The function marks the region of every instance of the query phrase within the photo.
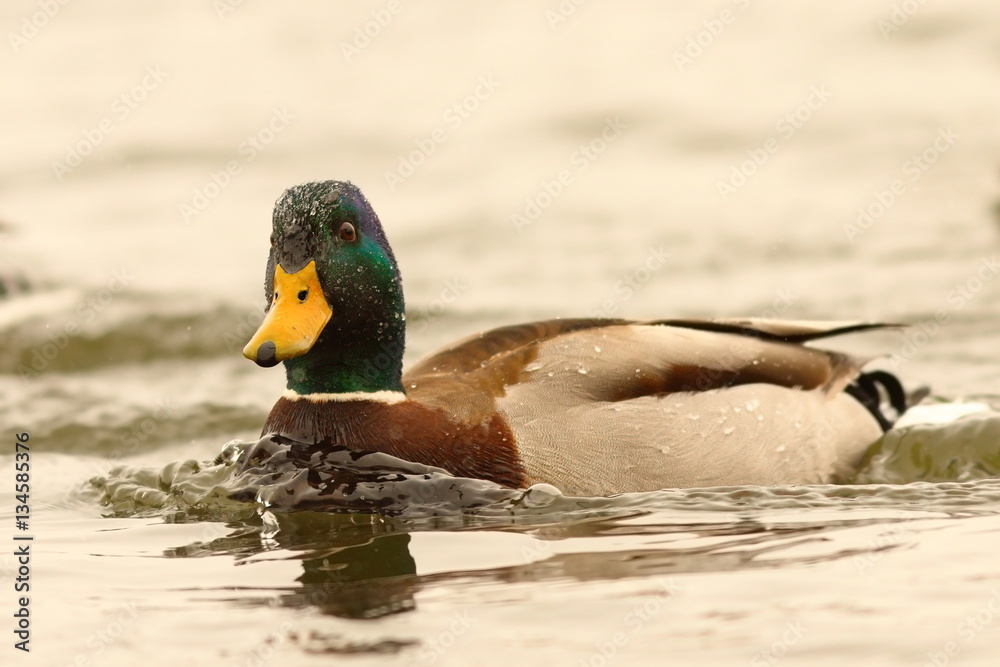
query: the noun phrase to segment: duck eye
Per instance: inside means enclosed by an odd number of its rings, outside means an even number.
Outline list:
[[[339,237],[346,242],[353,242],[356,238],[356,231],[354,225],[349,222],[344,222],[339,229]]]
[[[308,290],[303,290],[299,291],[297,295],[298,299],[300,302],[304,302],[306,299],[308,295]]]

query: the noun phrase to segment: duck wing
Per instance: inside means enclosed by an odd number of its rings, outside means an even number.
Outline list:
[[[507,326],[475,334],[421,360],[404,374],[404,385],[419,388],[429,380],[449,378],[459,383],[491,388],[494,395],[502,394],[504,386],[526,381],[561,382],[564,387],[590,388],[582,393],[592,400],[618,400],[639,395],[669,393],[679,391],[704,391],[753,382],[762,382],[797,388],[837,392],[855,378],[867,360],[803,345],[808,342],[855,332],[894,328],[901,325],[863,322],[828,322],[745,319],[632,321],[609,319],[559,319]]]

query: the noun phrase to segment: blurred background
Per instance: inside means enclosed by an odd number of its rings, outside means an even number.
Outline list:
[[[176,664],[191,645],[223,658],[261,645],[264,629],[305,618],[280,611],[282,594],[302,575],[294,542],[272,555],[253,531],[229,545],[223,518],[207,516],[204,525],[100,517],[106,509],[67,491],[119,461],[154,471],[120,473],[121,502],[162,497],[183,460],[208,461],[232,438],[253,439],[285,381],[280,369],[262,370],[241,357],[240,349],[260,321],[272,204],[291,184],[324,179],[353,180],[378,211],[402,269],[408,305],[409,359],[480,329],[529,319],[586,315],[640,318],[738,316],[907,322],[911,330],[844,342],[881,360],[909,386],[930,385],[938,397],[997,403],[1000,281],[996,281],[1000,140],[1000,3],[983,1],[849,0],[834,4],[741,0],[706,3],[560,0],[520,3],[374,1],[353,3],[202,0],[197,2],[12,0],[0,6],[4,42],[0,49],[0,421],[45,447],[34,473],[36,514],[51,594],[40,595],[32,616],[53,639],[44,645],[55,665],[100,655],[94,639],[129,600],[143,608],[142,620],[102,658],[105,664]],[[770,664],[787,623],[804,620],[811,629],[803,664],[838,664],[882,654],[885,664],[918,664],[953,641],[955,622],[993,599],[982,588],[995,579],[995,552],[980,523],[913,524],[886,542],[876,523],[920,516],[928,497],[949,496],[967,473],[951,468],[945,484],[890,487],[883,513],[851,514],[865,528],[836,530],[843,512],[789,512],[747,509],[743,495],[717,506],[677,493],[652,499],[676,508],[635,522],[545,534],[408,532],[420,611],[378,624],[315,625],[353,638],[385,632],[404,639],[440,637],[466,603],[485,619],[448,665],[499,656],[514,627],[529,648],[597,665],[593,646],[661,587],[642,577],[678,572],[689,591],[629,646],[629,664],[661,664],[664,645],[683,664]],[[747,533],[747,540],[789,540],[766,569],[739,543],[717,538]],[[961,656],[993,665],[996,651],[982,637]],[[874,580],[857,577],[895,546],[900,550]],[[995,502],[988,481],[965,490],[977,502]],[[801,550],[791,526],[825,533]],[[482,569],[484,586],[467,588],[467,571]],[[985,438],[983,460],[995,458],[995,439]],[[321,523],[319,543],[341,534]],[[388,542],[358,533],[377,552]],[[869,554],[857,569],[843,554]],[[256,559],[255,568],[232,568],[241,557]],[[0,582],[14,572],[0,559]],[[548,558],[554,545],[572,557]],[[421,665],[444,656],[419,653]]]
[[[272,204],[286,186],[330,177],[357,182],[378,210],[399,256],[411,305],[429,305],[450,277],[465,280],[469,291],[448,310],[467,313],[501,310],[520,317],[576,314],[597,308],[656,245],[671,258],[619,311],[638,317],[679,314],[752,314],[767,307],[780,289],[793,286],[798,296],[787,314],[842,319],[926,316],[995,244],[1000,94],[998,83],[1000,8],[983,1],[936,3],[845,2],[829,8],[792,2],[545,2],[498,6],[481,3],[293,3],[278,10],[258,1],[5,3],[2,103],[6,122],[0,164],[3,267],[20,267],[36,282],[103,287],[117,268],[134,273],[128,292],[190,293],[248,307],[259,301]],[[898,178],[905,190],[860,234],[847,229]],[[511,220],[541,194],[540,213],[520,228]],[[572,180],[549,203],[544,185],[564,171]],[[927,151],[926,169],[907,170],[908,162]]]

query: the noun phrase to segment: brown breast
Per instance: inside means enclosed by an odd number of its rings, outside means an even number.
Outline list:
[[[503,418],[495,413],[477,423],[465,423],[445,411],[408,400],[393,404],[370,401],[314,401],[304,398],[293,400],[283,397],[274,406],[264,426],[263,433],[279,433],[303,442],[344,446],[361,451],[378,451],[410,461],[443,468],[455,475],[489,480],[502,485],[515,488],[525,486],[525,473],[512,432]]]

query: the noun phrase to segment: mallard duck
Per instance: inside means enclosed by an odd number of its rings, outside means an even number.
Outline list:
[[[478,333],[438,351],[403,372],[405,317],[401,275],[379,218],[360,190],[349,182],[327,181],[303,184],[286,190],[276,203],[265,281],[268,313],[242,354],[262,367],[284,363],[288,387],[269,413],[262,433],[280,433],[301,441],[383,453],[514,488],[547,482],[569,495],[602,495],[680,487],[827,483],[842,480],[854,471],[868,446],[890,426],[879,407],[879,393],[889,393],[897,410],[906,409],[898,381],[884,372],[862,373],[862,361],[843,354],[802,345],[821,338],[895,325],[754,320],[684,320],[560,319],[507,326]]]

